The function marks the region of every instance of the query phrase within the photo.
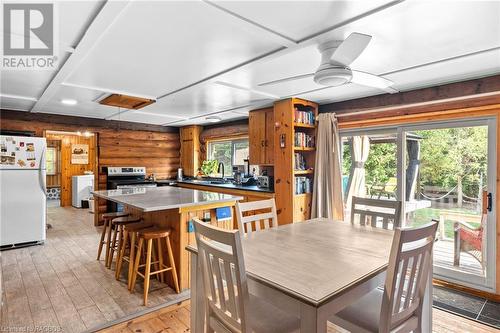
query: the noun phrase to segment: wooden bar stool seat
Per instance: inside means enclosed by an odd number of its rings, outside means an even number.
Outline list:
[[[104,243],[106,245],[105,264],[108,265],[107,261],[109,256],[110,248],[111,230],[112,226],[110,221],[115,218],[127,216],[130,214],[126,212],[111,212],[109,213],[104,213],[102,216],[104,222],[98,249],[97,260],[100,260],[101,255]]]
[[[112,262],[114,257],[114,253],[120,250],[123,239],[123,234],[124,226],[129,224],[141,222],[143,218],[129,215],[127,216],[119,217],[112,219],[111,223],[113,228],[111,228],[113,233],[112,238],[110,244],[110,251],[107,263],[107,267],[111,269]]]
[[[128,289],[130,289],[131,277],[133,272],[135,253],[137,247],[136,240],[138,232],[144,229],[152,227],[153,225],[149,223],[144,222],[142,223],[133,223],[125,224],[124,227],[123,241],[121,245],[119,250],[120,250],[118,258],[116,262],[116,266],[115,277],[118,281],[120,278],[123,262],[124,261],[128,262],[128,276],[127,274]],[[127,249],[129,250],[127,255]]]
[[[138,231],[139,240],[136,255],[134,261],[134,267],[130,289],[132,293],[135,287],[137,276],[138,275],[144,278],[144,305],[147,306],[147,302],[150,280],[151,275],[157,275],[161,282],[165,281],[164,273],[171,272],[175,290],[178,294],[180,292],[176,268],[170,241],[171,228],[152,227]],[[146,256],[144,265],[140,263],[141,255],[145,241],[146,243]],[[170,266],[166,265],[163,260],[163,253],[165,249],[167,253]],[[158,260],[152,261],[152,256],[156,253]],[[153,250],[153,242],[156,243],[156,251]],[[155,270],[151,272],[151,265],[155,265]],[[144,267],[144,272],[139,271]],[[166,245],[165,248],[162,242]]]

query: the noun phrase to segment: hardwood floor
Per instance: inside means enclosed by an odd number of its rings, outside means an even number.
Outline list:
[[[189,320],[190,310],[189,305],[178,305],[159,310],[142,317],[137,318],[114,326],[98,332],[103,333],[183,333],[190,332],[189,325]],[[436,333],[498,333],[499,331],[495,329],[461,317],[456,316],[440,310],[434,309],[433,312],[434,319],[433,332]],[[343,333],[348,332],[330,323],[329,322],[328,333]]]
[[[128,293],[125,277],[117,282],[114,277],[114,265],[112,271],[104,267],[103,255],[100,262],[96,260],[97,249],[101,228],[93,227],[93,216],[86,210],[79,210],[72,208],[48,207],[48,221],[53,227],[47,231],[47,239],[44,245],[4,251],[0,252],[1,265],[0,276],[0,284],[2,304],[0,314],[0,331],[12,331],[19,328],[43,326],[66,332],[82,332],[115,320],[179,298],[171,288],[154,280],[150,288],[148,307],[142,306],[142,283],[138,283],[134,294]]]

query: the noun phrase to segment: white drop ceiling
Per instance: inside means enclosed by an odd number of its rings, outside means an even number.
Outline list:
[[[376,89],[353,84],[337,87],[320,87],[309,78],[272,85],[261,85],[267,82],[314,72],[321,61],[316,45],[330,39],[344,40],[352,31],[372,35],[372,41],[351,67],[383,76],[396,82],[392,88],[401,91],[476,78],[500,73],[500,1],[418,1],[359,0],[351,1],[57,1],[59,17],[59,43],[61,66],[57,71],[2,71],[0,85],[0,107],[8,109],[176,126],[207,123],[205,116],[217,115],[226,120],[245,118],[250,110],[271,104],[276,100],[292,96],[300,97],[322,103],[352,99],[385,93]],[[96,101],[112,92],[157,99],[156,103],[139,110],[126,110],[100,105]],[[61,104],[61,99],[77,99],[78,105],[70,106]]]

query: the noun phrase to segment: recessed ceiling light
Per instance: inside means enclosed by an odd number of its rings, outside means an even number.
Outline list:
[[[219,122],[223,119],[221,117],[217,116],[209,116],[205,118],[208,122],[213,123]]]
[[[76,105],[78,103],[77,100],[73,99],[62,99],[61,102],[62,103],[66,105]]]

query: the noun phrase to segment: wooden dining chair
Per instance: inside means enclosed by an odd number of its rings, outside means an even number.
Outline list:
[[[272,199],[248,202],[242,203],[240,202],[236,202],[236,216],[239,230],[241,235],[248,234],[257,231],[273,228],[278,226],[277,212],[274,197]]]
[[[197,218],[193,218],[199,260],[201,267],[201,276],[203,280],[204,296],[207,316],[205,324],[207,333],[232,333],[236,332],[247,333],[254,332],[258,333],[263,332],[275,333],[284,332],[299,332],[299,318],[289,315],[285,312],[262,300],[249,294],[248,289],[240,235],[238,230],[225,230],[203,222]]]
[[[354,224],[357,216],[359,216],[359,224],[363,226],[370,225],[373,227],[381,227],[385,229],[394,229],[401,226],[401,201],[400,201],[366,198],[352,196],[351,217],[351,223]]]
[[[422,332],[421,323],[424,296],[427,288],[429,273],[432,263],[432,250],[438,223],[433,222],[418,228],[406,229],[396,228],[393,240],[384,288],[383,290],[376,289],[335,315],[330,321],[352,332],[374,332],[383,333],[396,332],[400,333],[411,332]]]

